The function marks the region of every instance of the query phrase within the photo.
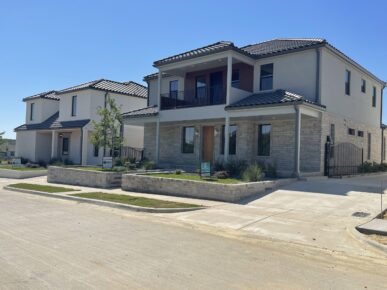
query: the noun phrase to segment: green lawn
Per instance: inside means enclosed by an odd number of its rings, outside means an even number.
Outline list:
[[[20,171],[24,171],[39,170],[46,170],[46,168],[38,167],[40,168],[33,168],[21,166],[4,165],[0,165],[0,169],[4,169]]]
[[[110,172],[125,172],[123,171],[115,170],[114,168],[112,169],[105,169],[101,167],[69,167],[72,169],[78,169],[88,171],[93,171]]]
[[[23,189],[32,190],[50,193],[69,192],[76,191],[76,190],[69,188],[60,187],[54,186],[43,185],[35,184],[22,183],[18,183],[16,184],[12,184],[8,186],[10,187],[19,189]]]
[[[70,194],[73,196],[92,199],[101,200],[126,204],[144,207],[159,208],[190,208],[199,207],[200,205],[191,204],[175,202],[161,200],[149,198],[139,197],[127,195],[114,194],[110,194],[102,192],[92,192],[90,193],[86,193]]]
[[[190,174],[186,174],[166,173],[152,173],[150,174],[146,174],[148,175],[157,177],[161,177],[173,179],[179,179],[188,180],[201,181],[218,183],[225,184],[234,184],[241,183],[241,180],[240,180],[233,178],[220,179],[204,177],[202,178],[198,175]]]

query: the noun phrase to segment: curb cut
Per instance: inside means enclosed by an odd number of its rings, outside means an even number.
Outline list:
[[[202,207],[184,208],[150,208],[124,204],[113,202],[79,197],[66,195],[49,193],[38,191],[23,189],[19,189],[7,186],[4,186],[3,189],[18,192],[36,195],[47,197],[63,199],[64,200],[69,200],[76,201],[80,203],[88,203],[101,206],[116,208],[121,209],[138,212],[159,213],[172,213],[185,212],[204,209],[207,207],[201,206]]]
[[[379,252],[382,252],[387,258],[387,246],[372,240],[366,237],[366,235],[359,232],[356,228],[357,227],[354,228],[350,227],[352,228],[347,228],[347,232],[355,239],[362,243],[367,245],[373,248]]]

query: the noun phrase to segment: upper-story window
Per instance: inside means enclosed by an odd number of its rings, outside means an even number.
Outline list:
[[[345,73],[345,93],[346,95],[350,95],[350,91],[351,79],[351,72],[348,70],[346,70]]]
[[[376,88],[374,85],[373,89],[372,102],[372,107],[376,107]]]
[[[178,80],[172,80],[174,81],[170,81],[169,86],[169,90],[170,98],[172,98],[177,99],[178,95]]]
[[[366,93],[366,80],[364,79],[362,79],[361,91],[362,93]]]
[[[260,70],[260,90],[269,90],[273,89],[273,63],[269,64],[261,65]]]
[[[71,116],[76,116],[77,112],[77,96],[72,96],[72,103]]]
[[[34,113],[35,103],[31,103],[30,106],[30,121],[33,121],[34,119],[35,111]]]
[[[240,73],[239,69],[236,69],[232,71],[232,87],[236,88],[240,88]]]
[[[207,83],[206,85],[206,80],[205,76],[197,76],[196,78],[195,93],[195,97],[198,98],[205,98],[206,96],[206,89]]]

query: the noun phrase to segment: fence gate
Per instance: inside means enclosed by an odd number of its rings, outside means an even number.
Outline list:
[[[358,174],[360,169],[359,167],[363,164],[363,148],[358,147],[351,143],[345,143],[331,144],[330,142],[326,142],[325,149],[325,175],[329,177],[337,177],[347,175]]]

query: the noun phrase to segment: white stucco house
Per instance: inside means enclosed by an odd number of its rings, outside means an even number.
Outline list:
[[[102,164],[103,148],[95,148],[91,143],[91,133],[93,129],[92,120],[98,121],[100,117],[97,113],[98,109],[106,105],[105,101],[107,97],[114,98],[116,102],[121,108],[122,112],[143,108],[147,103],[147,88],[135,82],[117,82],[109,80],[100,79],[58,91],[50,91],[34,95],[23,99],[26,104],[26,112],[25,123],[15,129],[16,135],[16,156],[26,158],[34,162],[44,161],[48,163],[51,159],[70,160],[75,164],[90,165]],[[124,146],[136,148],[143,148],[143,127],[136,125],[125,125],[123,129]]]
[[[161,166],[197,169],[201,161],[208,161],[213,164],[237,159],[275,166],[279,176],[323,175],[328,168],[356,170],[361,162],[384,162],[386,158],[384,128],[381,121],[383,93],[386,83],[355,61],[323,39],[276,39],[260,43],[238,47],[231,42],[223,41],[155,61],[153,65],[159,71],[145,77],[149,90],[148,106],[140,110],[131,111],[124,114],[125,125],[145,125],[144,149],[145,156]],[[327,140],[332,148],[331,153],[326,154]]]

